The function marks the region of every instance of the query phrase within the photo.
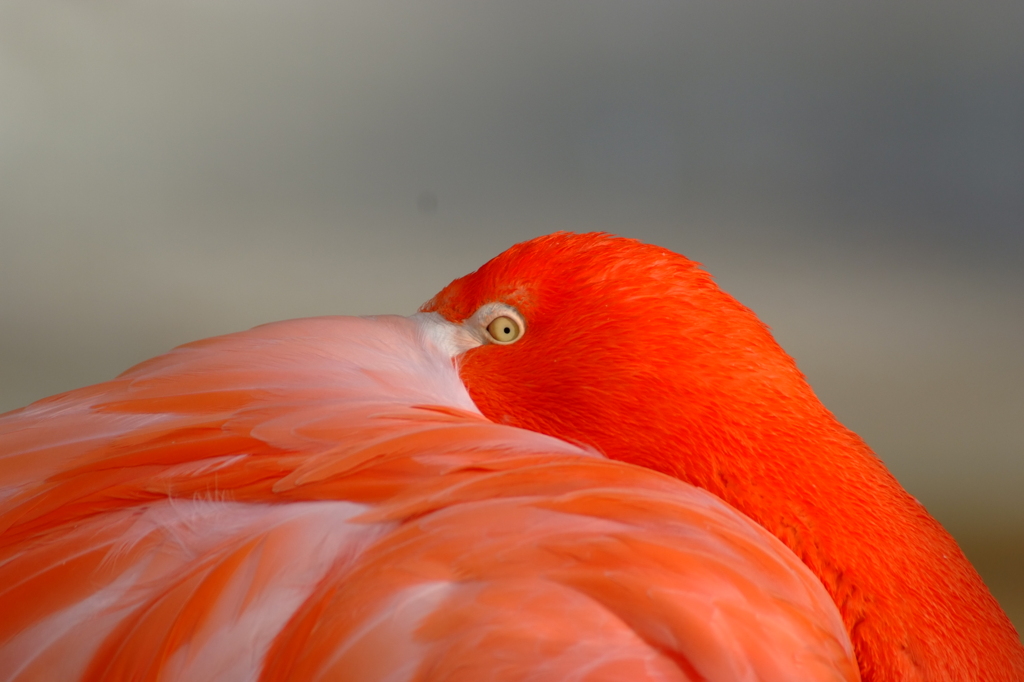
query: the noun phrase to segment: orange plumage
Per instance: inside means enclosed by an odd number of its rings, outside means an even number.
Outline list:
[[[0,679],[690,680],[1024,679],[1024,652],[1011,625],[948,535],[896,483],[858,438],[835,422],[764,327],[691,262],[665,250],[610,236],[558,234],[519,245],[447,288],[412,318],[326,318],[280,323],[184,346],[99,385],[43,400],[0,419]],[[487,343],[475,312],[496,303],[521,313],[526,332],[512,344]]]

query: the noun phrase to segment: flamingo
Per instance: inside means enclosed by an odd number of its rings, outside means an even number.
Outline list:
[[[104,383],[55,396],[0,417],[0,680],[865,680],[1024,680],[1024,649],[1012,625],[954,541],[895,480],[864,443],[822,406],[793,362],[754,314],[716,286],[696,263],[662,248],[604,234],[557,233],[514,246],[470,275],[455,280],[410,317],[318,318],[281,322],[176,348]]]

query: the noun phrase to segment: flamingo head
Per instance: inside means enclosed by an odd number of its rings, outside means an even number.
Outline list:
[[[753,313],[719,288],[699,264],[663,248],[600,233],[583,234],[557,233],[516,245],[467,276],[455,280],[422,308],[460,326],[478,341],[458,357],[461,376],[478,408],[490,419],[552,435],[596,449],[608,457],[643,465],[715,489],[727,473],[720,464],[725,457],[736,464],[758,456],[758,435],[803,412],[822,409],[793,362]]]

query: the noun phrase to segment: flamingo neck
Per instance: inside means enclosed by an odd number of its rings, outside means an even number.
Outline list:
[[[693,431],[666,433],[662,442],[683,445],[683,449],[663,453],[663,470],[713,492],[758,522],[792,549],[820,579],[839,607],[852,639],[865,682],[909,680],[1024,680],[1024,649],[1013,626],[949,533],[902,487],[858,436],[847,430],[816,399],[762,415],[746,410],[733,436],[726,429],[694,443]],[[693,457],[694,452],[708,453],[705,457]]]
[[[573,391],[554,397],[536,394],[517,407],[506,395],[489,391],[487,382],[468,381],[474,401],[492,419],[593,446],[611,458],[658,470],[710,491],[753,519],[786,544],[819,578],[839,608],[855,648],[864,682],[971,680],[1018,682],[1024,679],[1024,649],[1013,626],[951,536],[902,487],[858,436],[843,427],[815,396],[794,366],[782,376],[772,376],[758,387],[747,382],[741,391],[720,377],[707,388],[688,379],[657,383],[621,389],[635,374],[616,378],[619,400],[589,400],[589,394],[610,395],[612,384]],[[629,406],[629,395],[643,396],[643,405]],[[472,380],[475,369],[468,365],[461,371]],[[669,398],[650,401],[659,392]]]

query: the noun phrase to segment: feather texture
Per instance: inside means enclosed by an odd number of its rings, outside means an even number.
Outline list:
[[[839,612],[817,578],[780,541],[717,498],[675,479],[535,432],[490,422],[475,409],[447,352],[438,349],[415,318],[316,318],[282,323],[183,346],[99,385],[47,399],[0,418],[0,678],[4,680],[789,680],[857,680],[857,666]]]

